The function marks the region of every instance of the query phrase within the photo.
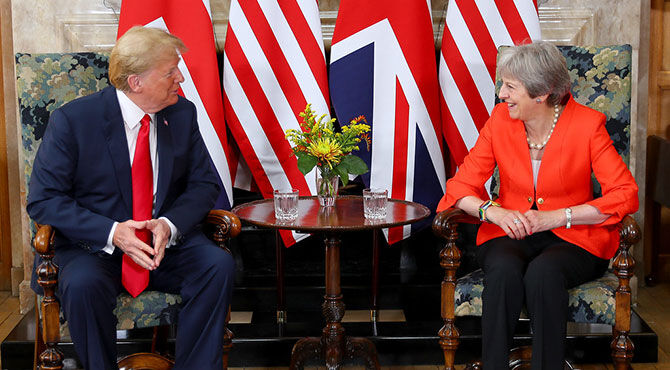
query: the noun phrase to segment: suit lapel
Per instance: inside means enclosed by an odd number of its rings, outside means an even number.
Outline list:
[[[164,113],[158,112],[156,116],[157,144],[158,160],[159,164],[158,179],[158,183],[154,211],[155,215],[158,214],[166,197],[170,184],[174,162],[173,147],[171,133],[169,128],[168,119]]]
[[[103,92],[104,112],[102,127],[114,168],[114,170],[111,176],[115,176],[127,210],[132,218],[132,184],[131,171],[127,140],[121,111],[118,102],[115,89],[110,87]]]

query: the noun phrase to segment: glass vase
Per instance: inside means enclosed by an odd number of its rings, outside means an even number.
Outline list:
[[[317,196],[320,206],[325,207],[331,207],[335,205],[335,199],[336,199],[339,186],[339,177],[331,173],[330,176],[323,177],[321,171],[317,171],[316,183],[317,191]]]

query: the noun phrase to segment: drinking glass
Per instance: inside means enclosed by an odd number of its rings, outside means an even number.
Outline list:
[[[276,219],[282,221],[291,221],[296,219],[298,215],[298,201],[299,191],[296,189],[292,189],[288,190],[274,190],[274,210]]]
[[[370,189],[363,189],[363,198],[364,214],[365,218],[376,219],[381,219],[386,217],[386,211],[388,199],[388,191],[385,189],[377,189],[374,188]]]

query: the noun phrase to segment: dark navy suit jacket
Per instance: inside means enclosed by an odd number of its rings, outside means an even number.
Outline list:
[[[36,223],[52,225],[56,231],[56,262],[74,253],[97,253],[105,246],[114,221],[122,222],[132,218],[132,187],[130,158],[123,120],[115,89],[110,86],[94,94],[74,100],[53,112],[34,161],[27,202],[27,212]],[[195,105],[180,96],[178,102],[156,113],[157,146],[159,169],[153,218],[167,217],[177,228],[184,238],[205,238],[197,227],[214,205],[220,190],[209,156],[198,128]]]

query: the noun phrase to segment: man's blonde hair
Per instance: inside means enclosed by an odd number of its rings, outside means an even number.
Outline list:
[[[111,84],[121,91],[129,91],[128,77],[134,74],[138,75],[150,69],[158,63],[162,61],[176,57],[181,53],[186,52],[187,48],[179,38],[168,33],[160,29],[140,26],[134,26],[127,31],[122,37],[118,39],[110,55],[109,62],[109,76]]]

